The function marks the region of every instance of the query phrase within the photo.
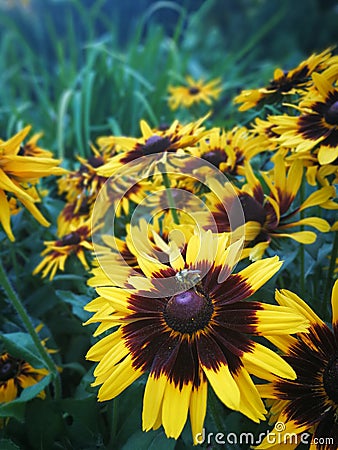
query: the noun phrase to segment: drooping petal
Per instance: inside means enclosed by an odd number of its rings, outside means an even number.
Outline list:
[[[191,393],[190,403],[189,407],[191,428],[192,428],[192,434],[195,445],[198,444],[197,437],[199,433],[202,433],[204,421],[206,415],[207,405],[207,383],[201,375],[201,383],[198,387],[193,389]]]
[[[147,381],[144,394],[143,403],[142,420],[142,424],[143,430],[147,431],[153,428],[156,423],[159,416],[162,417],[162,405],[164,393],[168,380],[167,376],[162,374],[156,377],[152,374],[150,374]]]
[[[250,374],[252,368],[258,367],[260,371],[263,375],[264,373],[277,375],[284,378],[291,379],[296,379],[296,374],[292,367],[283,359],[281,357],[271,350],[258,343],[254,343],[254,349],[250,352],[245,352],[242,357],[242,361]]]
[[[167,382],[164,393],[162,409],[162,423],[167,437],[171,437],[177,439],[181,433],[186,422],[188,413],[192,389],[192,384],[183,385],[180,389],[171,382]]]
[[[234,376],[237,385],[240,391],[240,411],[245,415],[255,422],[259,422],[261,420],[265,420],[266,411],[263,403],[254,384],[245,368],[242,367]]]
[[[131,356],[129,354],[124,360],[113,368],[111,375],[107,378],[103,377],[105,379],[97,379],[95,384],[102,384],[101,388],[99,389],[98,396],[99,401],[109,400],[116,397],[118,395],[131,384],[142,375],[143,371],[134,368],[132,364]]]

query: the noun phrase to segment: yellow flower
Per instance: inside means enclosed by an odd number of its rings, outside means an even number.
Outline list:
[[[294,69],[287,71],[277,68],[274,72],[274,77],[267,86],[257,89],[253,89],[243,90],[234,100],[235,103],[242,103],[238,110],[244,111],[257,106],[266,101],[274,102],[280,100],[283,96],[298,93],[303,93],[306,87],[311,86],[311,74],[315,71],[319,71],[337,63],[338,61],[336,56],[331,56],[331,49],[329,48],[319,54],[312,54],[309,58],[302,62]]]
[[[87,305],[86,309],[96,314],[86,323],[100,323],[95,335],[105,332],[105,336],[88,351],[87,359],[99,362],[94,372],[95,379],[94,386],[101,385],[98,394],[99,402],[114,398],[146,372],[148,376],[144,395],[142,420],[144,430],[156,429],[163,425],[166,435],[177,439],[182,431],[189,412],[193,437],[196,444],[196,435],[202,431],[207,405],[208,383],[212,387],[218,397],[227,407],[241,412],[256,422],[264,419],[265,409],[250,374],[258,375],[264,379],[271,379],[271,373],[294,380],[294,374],[276,353],[250,339],[252,335],[277,334],[287,334],[306,329],[306,320],[296,313],[290,314],[290,309],[246,300],[279,270],[281,264],[277,257],[259,261],[250,265],[239,273],[231,274],[233,264],[240,247],[240,241],[229,247],[226,235],[217,236],[208,232],[191,236],[182,254],[173,240],[168,250],[166,264],[140,253],[137,258],[140,269],[135,276],[128,277],[129,289],[110,284],[102,285],[102,278],[96,276],[96,289],[99,297]]]
[[[194,145],[206,134],[205,128],[201,126],[208,116],[207,115],[194,122],[183,125],[176,119],[167,129],[157,129],[153,130],[143,119],[140,123],[142,133],[142,137],[138,138],[128,137],[115,137],[115,144],[119,146],[121,150],[117,155],[112,157],[105,165],[99,168],[98,174],[107,177],[114,175],[118,169],[120,169],[129,162],[139,160],[139,175],[147,174],[151,173],[156,164],[161,162],[166,163],[166,157],[167,153],[185,154],[185,150]],[[148,156],[147,160],[142,158]]]
[[[300,187],[303,176],[303,166],[301,160],[293,161],[289,168],[280,154],[275,156],[275,167],[271,173],[261,173],[265,183],[270,191],[268,195],[264,194],[263,184],[254,174],[251,167],[248,163],[245,168],[247,184],[236,191],[243,209],[245,220],[245,227],[246,246],[255,248],[244,249],[243,256],[249,256],[253,259],[259,259],[273,240],[284,238],[290,238],[304,244],[311,244],[316,240],[317,234],[311,231],[289,231],[289,229],[304,225],[312,227],[322,232],[328,232],[331,228],[326,220],[316,217],[308,217],[297,220],[293,219],[299,212],[316,205],[334,207],[335,205],[331,199],[335,197],[335,188],[331,186],[326,186],[309,195],[307,199],[297,207],[292,206]],[[229,217],[223,205],[227,205],[230,212],[231,205],[227,199],[227,192],[216,180],[212,185],[212,193],[207,195],[211,211],[219,232],[230,232]],[[204,226],[210,226],[213,224],[204,222]]]
[[[338,426],[337,422],[338,406],[338,281],[336,281],[332,291],[332,331],[315,313],[305,302],[292,292],[285,290],[276,293],[276,300],[282,307],[291,307],[295,312],[303,314],[310,322],[310,326],[306,334],[301,333],[295,337],[271,337],[270,340],[285,354],[284,358],[294,369],[297,375],[297,380],[287,380],[282,377],[274,377],[271,383],[258,386],[259,391],[263,398],[269,399],[271,406],[270,412],[271,418],[269,423],[278,423],[283,425],[281,430],[273,429],[276,439],[275,443],[267,437],[256,449],[271,449],[278,450],[286,444],[286,448],[293,450],[302,442],[301,433],[312,434],[311,450],[335,450],[338,446]]]
[[[22,389],[33,385],[39,382],[44,376],[48,375],[48,371],[45,369],[37,369],[33,367],[27,362],[21,359],[12,356],[8,353],[3,353],[0,357],[0,403],[9,402],[18,397]],[[39,396],[44,397],[44,392],[41,392]]]
[[[36,145],[37,136],[33,137],[27,144],[32,156],[21,155],[25,146],[21,146],[23,141],[32,127],[28,126],[6,141],[0,141],[0,222],[10,240],[14,241],[15,239],[11,229],[10,221],[12,200],[14,196],[32,214],[39,223],[45,226],[50,225],[34,204],[40,200],[34,185],[36,185],[40,178],[52,175],[61,175],[67,172],[58,166],[60,161],[46,156],[45,151],[38,151]],[[32,148],[35,148],[35,154]]]
[[[269,121],[273,126],[272,130],[279,135],[278,142],[285,147],[293,149],[296,153],[300,153],[312,151],[316,153],[318,161],[320,165],[325,165],[333,163],[337,160],[338,154],[338,88],[333,86],[332,83],[327,80],[323,74],[315,73],[312,76],[316,91],[316,95],[312,92],[299,104],[300,116],[270,116]]]
[[[90,222],[89,220],[78,228],[74,230],[60,239],[53,241],[48,241],[44,242],[46,247],[40,255],[45,257],[34,270],[33,276],[42,271],[42,278],[45,278],[49,273],[49,279],[52,280],[58,270],[64,271],[66,261],[72,253],[78,258],[87,271],[89,268],[85,255],[85,250],[94,250],[90,241],[91,233]]]
[[[169,106],[172,110],[175,110],[182,106],[189,108],[194,104],[203,102],[210,106],[213,100],[218,99],[223,88],[220,86],[221,80],[220,78],[214,79],[207,83],[203,79],[195,80],[192,77],[186,76],[187,86],[169,86],[168,91],[169,89],[170,96],[168,100]]]

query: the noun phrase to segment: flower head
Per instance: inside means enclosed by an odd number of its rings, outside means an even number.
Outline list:
[[[114,398],[144,373],[148,373],[143,402],[143,430],[157,429],[162,424],[168,437],[178,438],[186,422],[189,412],[193,436],[202,431],[207,405],[207,385],[211,386],[219,398],[227,407],[241,412],[256,422],[264,418],[265,409],[249,374],[254,374],[269,380],[272,372],[293,380],[294,374],[279,356],[263,345],[253,341],[250,335],[278,334],[293,333],[300,329],[306,330],[306,321],[286,308],[246,300],[279,270],[281,263],[277,257],[256,262],[236,274],[230,274],[240,248],[239,241],[228,247],[228,236],[209,233],[191,235],[182,255],[173,241],[168,252],[169,263],[165,264],[153,258],[138,255],[139,272],[128,278],[129,289],[110,284],[106,276],[106,285],[102,285],[103,278],[96,273],[99,297],[87,305],[86,309],[96,314],[86,323],[100,323],[95,335],[114,328],[88,351],[87,358],[99,362],[94,373],[96,380],[94,385],[101,385],[98,394],[100,402]]]
[[[88,221],[56,241],[45,241],[44,243],[46,247],[40,255],[45,257],[34,270],[33,276],[42,271],[42,278],[45,278],[48,274],[51,281],[58,270],[64,270],[66,261],[73,253],[87,270],[89,269],[85,254],[85,250],[89,250],[92,251],[93,249],[90,239],[91,235],[90,221]]]
[[[308,305],[295,294],[287,290],[282,290],[276,294],[276,301],[283,306],[288,306],[307,317],[311,324],[306,334],[301,333],[296,337],[270,339],[285,354],[284,358],[294,369],[297,375],[296,380],[286,380],[277,376],[270,384],[258,386],[262,397],[269,399],[273,403],[270,410],[271,416],[271,423],[282,422],[284,426],[278,441],[287,443],[287,435],[308,432],[313,434],[313,444],[311,448],[319,450],[335,450],[338,446],[338,280],[332,289],[332,331],[312,310]],[[257,449],[278,448],[280,447],[271,445],[266,438]],[[296,443],[290,448],[296,448]]]
[[[311,85],[311,74],[315,71],[319,71],[324,69],[337,62],[337,57],[331,55],[331,50],[330,48],[319,54],[313,54],[307,59],[303,61],[295,68],[288,71],[277,68],[274,72],[273,78],[267,86],[257,89],[243,90],[234,100],[235,103],[242,103],[238,110],[244,111],[262,104],[267,101],[274,102],[279,100],[285,96],[297,93],[303,93],[306,88]]]
[[[109,177],[115,174],[122,166],[145,156],[150,156],[154,163],[162,161],[165,164],[167,153],[184,153],[184,150],[196,144],[206,133],[205,128],[201,126],[203,122],[208,117],[206,116],[194,122],[183,125],[176,119],[170,126],[163,129],[152,129],[145,120],[141,120],[140,125],[142,133],[142,137],[138,138],[126,137],[123,136],[114,138],[115,144],[120,147],[120,152],[109,160],[104,166],[99,169],[98,174]],[[149,173],[153,167],[153,163],[148,167],[150,159],[149,158],[145,169],[143,159],[140,159],[140,171],[145,171]]]
[[[316,205],[325,206],[328,202],[333,209],[335,204],[329,200],[335,197],[335,188],[331,186],[326,186],[309,195],[307,199],[297,206],[293,206],[301,184],[303,175],[303,166],[301,160],[296,160],[288,167],[281,155],[276,155],[275,160],[275,167],[271,173],[261,173],[263,179],[269,190],[267,196],[264,192],[263,182],[256,177],[250,165],[245,165],[247,184],[241,189],[237,189],[237,193],[244,212],[246,241],[249,247],[255,246],[253,250],[247,250],[243,254],[255,259],[260,258],[271,242],[281,238],[290,238],[304,244],[313,243],[316,239],[316,233],[309,231],[295,231],[290,229],[303,225],[310,226],[322,232],[327,232],[331,229],[327,221],[318,217],[311,217],[295,220],[295,216],[301,211]],[[211,210],[219,231],[224,232],[230,231],[228,215],[223,206],[228,204],[228,211],[232,209],[226,198],[227,192],[215,181],[212,185],[213,194],[208,194]]]
[[[194,80],[191,76],[186,76],[187,86],[169,86],[169,92],[170,96],[168,100],[169,106],[172,110],[175,110],[182,106],[189,108],[194,104],[203,102],[210,106],[213,100],[217,100],[222,90],[220,84],[222,79],[218,78],[205,83],[203,79]]]
[[[40,178],[52,175],[63,175],[66,171],[57,165],[61,162],[52,158],[48,155],[45,150],[39,149],[35,146],[37,137],[33,137],[27,144],[22,145],[23,141],[28,134],[31,127],[27,126],[16,134],[6,141],[0,140],[0,222],[3,228],[10,240],[14,241],[15,239],[11,229],[10,219],[12,212],[11,205],[15,197],[35,218],[41,224],[49,227],[49,223],[44,217],[36,206],[40,199],[35,186],[38,182]]]
[[[333,163],[337,160],[338,154],[338,88],[333,86],[331,82],[327,80],[324,74],[314,73],[312,76],[315,88],[302,101],[299,105],[299,109],[301,113],[299,116],[288,116],[286,115],[269,117],[270,123],[274,125],[272,130],[279,135],[278,142],[287,148],[291,148],[298,153],[312,151],[316,153],[320,165],[324,165]],[[336,76],[338,79],[338,70]]]
[[[33,367],[27,362],[21,359],[12,356],[7,352],[0,355],[0,403],[9,402],[17,398],[21,391],[25,388],[33,385],[39,382],[44,376],[48,375],[48,371],[45,369],[37,369]],[[39,396],[44,396],[43,391]]]

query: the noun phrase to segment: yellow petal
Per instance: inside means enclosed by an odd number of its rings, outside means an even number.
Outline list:
[[[198,445],[198,436],[202,436],[201,435],[203,428],[207,407],[207,382],[203,380],[198,388],[194,388],[191,394],[189,410],[190,414],[190,420],[194,445]]]
[[[10,154],[14,155],[18,153],[20,145],[30,131],[31,127],[30,125],[27,126],[21,130],[15,135],[8,140],[4,142],[0,143],[0,149],[4,149],[5,153],[6,154]]]
[[[278,228],[281,229],[285,229],[290,228],[296,226],[306,225],[311,226],[322,232],[326,232],[330,231],[330,227],[329,223],[325,220],[321,218],[315,217],[308,217],[298,221],[283,225]]]
[[[322,96],[326,99],[327,95],[333,88],[332,84],[321,74],[315,72],[315,73],[312,74],[312,78],[314,82],[316,87]]]
[[[219,398],[228,408],[233,409],[238,411],[240,404],[240,392],[238,387],[232,375],[229,370],[228,366],[220,365],[217,371],[201,366],[207,378],[216,394]]]
[[[264,372],[280,376],[280,377],[290,379],[296,379],[296,374],[290,365],[285,361],[277,354],[271,350],[264,346],[256,342],[252,352],[245,352],[242,357],[243,364],[246,368],[246,363],[259,367],[262,373]]]
[[[303,210],[312,206],[320,205],[330,199],[335,197],[335,188],[332,186],[325,186],[317,191],[312,193],[302,204],[299,209],[299,211]]]
[[[153,428],[156,423],[161,412],[164,393],[166,386],[168,382],[168,377],[164,375],[159,375],[161,376],[155,378],[153,374],[150,374],[147,381],[145,389],[143,401],[142,422],[142,427],[145,432]]]
[[[298,231],[300,232],[286,233],[271,233],[271,236],[277,238],[290,238],[300,243],[305,244],[311,244],[315,242],[317,237],[316,233],[315,233],[311,231]]]
[[[235,374],[236,383],[240,390],[240,404],[239,411],[245,415],[255,422],[259,422],[261,420],[265,420],[264,415],[266,412],[264,405],[254,384],[245,368],[241,368],[239,372]]]
[[[250,285],[251,290],[255,292],[257,290],[271,278],[280,268],[283,262],[279,260],[278,256],[274,256],[276,257],[268,258],[254,262],[240,272],[239,271],[239,275]]]
[[[129,354],[121,363],[115,366],[114,370],[110,376],[104,381],[98,393],[98,397],[99,401],[109,400],[116,397],[118,395],[138,378],[142,375],[142,371],[138,369],[133,368],[132,365],[131,357]]]
[[[188,413],[192,388],[191,382],[187,385],[183,385],[180,390],[179,387],[168,381],[165,388],[162,409],[162,423],[167,437],[177,439],[181,433],[186,422]]]
[[[336,325],[337,329],[338,327],[338,280],[336,280],[333,287],[332,292],[331,300],[332,308],[332,323]]]
[[[305,332],[310,324],[307,319],[303,315],[296,312],[292,308],[287,307],[265,304],[263,310],[256,311],[256,316],[259,320],[257,324],[257,330],[261,335],[266,335],[294,334],[300,332]]]
[[[102,357],[110,351],[117,343],[121,341],[122,335],[121,328],[115,332],[108,335],[101,339],[92,346],[89,350],[86,355],[86,359],[93,361],[100,361]]]
[[[310,307],[307,303],[302,300],[299,296],[292,292],[285,289],[279,290],[281,291],[276,290],[275,297],[276,300],[279,305],[291,307],[295,311],[304,316],[311,323],[315,323],[320,325],[324,325],[324,323]]]
[[[338,147],[321,146],[319,149],[318,154],[318,160],[319,164],[324,165],[332,163],[337,159],[338,155]]]
[[[0,189],[0,223],[2,224],[3,228],[9,239],[14,243],[15,239],[11,229],[10,220],[10,208],[7,199],[7,197],[4,191]]]

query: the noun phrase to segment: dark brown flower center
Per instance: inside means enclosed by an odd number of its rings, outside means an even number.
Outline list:
[[[102,166],[104,163],[104,161],[102,157],[100,156],[95,156],[93,155],[88,158],[88,163],[94,168],[96,168]]]
[[[323,382],[324,388],[329,398],[338,405],[338,354],[329,361],[325,369],[323,377]]]
[[[262,226],[266,219],[266,212],[260,203],[256,199],[245,193],[239,194],[239,199],[241,204],[246,222],[250,221],[254,221],[259,222]]]
[[[200,91],[201,90],[197,87],[190,87],[189,90],[189,94],[193,95],[197,95]]]
[[[219,167],[220,163],[225,162],[227,158],[225,153],[223,150],[219,149],[215,149],[205,153],[202,156],[203,159],[209,162],[215,166],[215,167]]]
[[[18,373],[19,367],[19,360],[10,356],[5,360],[0,360],[0,382],[3,382],[15,377]]]
[[[331,125],[338,125],[338,101],[336,101],[329,107],[324,116],[326,122]]]
[[[72,232],[64,236],[61,240],[57,241],[57,245],[59,246],[72,245],[76,245],[80,243],[81,239],[80,235],[79,233],[75,231],[76,232]]]
[[[213,311],[213,306],[210,299],[192,289],[185,292],[172,296],[166,306],[164,313],[164,318],[168,326],[174,330],[183,333],[193,334],[193,333],[206,327],[210,321]]]
[[[146,141],[141,150],[144,155],[148,155],[152,154],[161,153],[165,151],[170,149],[171,142],[169,138],[167,137],[162,137],[158,135],[154,135],[149,138]]]

